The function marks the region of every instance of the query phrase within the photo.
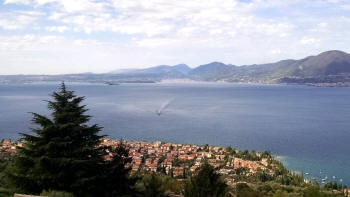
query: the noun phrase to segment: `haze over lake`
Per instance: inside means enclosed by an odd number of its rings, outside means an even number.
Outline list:
[[[328,175],[328,180],[338,180],[343,179],[343,183],[350,184],[350,158],[349,154],[350,146],[350,88],[321,88],[305,86],[283,85],[251,85],[211,83],[183,84],[129,84],[115,85],[93,84],[68,84],[68,88],[75,91],[78,96],[86,96],[85,103],[89,109],[88,114],[93,115],[92,122],[104,127],[102,134],[106,134],[115,139],[155,141],[160,140],[166,142],[204,144],[223,146],[230,146],[241,149],[254,149],[258,151],[269,150],[275,155],[282,156],[281,158],[289,169],[311,173],[307,178],[315,177],[321,179]],[[48,95],[57,89],[58,83],[42,83],[34,84],[0,85],[0,138],[6,138],[19,139],[18,131],[28,133],[30,126],[31,114],[26,112],[35,112],[48,115],[47,106],[43,100],[50,99]]]

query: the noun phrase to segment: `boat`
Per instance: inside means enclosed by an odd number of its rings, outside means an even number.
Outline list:
[[[104,82],[105,84],[110,85],[119,85],[119,83],[110,82],[106,81],[108,82]]]

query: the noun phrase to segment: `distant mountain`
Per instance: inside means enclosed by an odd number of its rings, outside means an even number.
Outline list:
[[[319,76],[338,75],[346,73],[350,73],[350,54],[340,51],[328,51],[315,56],[311,56],[302,60],[303,61],[298,61],[298,65],[294,65],[291,71],[291,74],[297,76],[302,76],[306,77],[309,76]]]
[[[282,82],[309,83],[339,83],[350,82],[350,54],[340,51],[333,50],[335,51],[330,51],[324,52],[316,56],[310,56],[301,60],[295,62],[278,69],[275,74],[280,73],[281,77],[279,81]]]
[[[163,78],[186,78],[188,73],[191,69],[188,65],[184,64],[180,64],[172,66],[166,65],[161,65],[144,69],[136,69],[118,70],[110,72],[109,74],[116,74],[127,75],[131,76],[136,77],[136,76],[145,78],[152,77],[158,79],[156,80]]]
[[[177,65],[172,66],[166,65],[161,65],[144,69],[132,69],[118,70],[110,72],[112,74],[120,73],[127,74],[163,74],[171,72],[177,72],[185,74],[187,74],[191,69],[188,65],[184,64],[179,64]]]
[[[201,65],[194,69],[189,72],[189,76],[191,79],[198,80],[213,81],[217,81],[226,77],[230,76],[231,72],[232,73],[235,66],[231,65],[227,65],[223,63],[219,62],[212,62],[212,63]]]
[[[37,75],[25,76],[21,75],[5,76],[0,76],[0,83],[22,82],[41,81],[58,81],[56,80],[75,81],[104,82],[114,82],[118,83],[129,82],[157,82],[166,79],[188,79],[200,81],[222,81],[231,82],[254,83],[293,83],[314,85],[327,86],[350,86],[350,54],[340,51],[335,50],[322,53],[316,56],[311,56],[298,60],[289,59],[280,61],[273,63],[237,66],[229,64],[225,64],[220,62],[214,62],[202,65],[192,69],[185,64],[173,65],[175,66],[163,65],[142,69],[130,69],[118,70],[104,74],[94,74],[90,73],[86,74],[56,75],[52,76],[44,75]]]
[[[284,60],[274,63],[255,65],[250,65],[234,67],[231,73],[226,75],[222,78],[220,80],[232,82],[244,82],[267,83],[289,83],[312,84],[344,85],[344,83],[350,83],[350,54],[340,51],[328,51],[315,56],[311,56],[298,60]]]

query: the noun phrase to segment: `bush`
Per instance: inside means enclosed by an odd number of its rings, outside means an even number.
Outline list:
[[[236,196],[239,197],[262,197],[262,196],[259,192],[255,191],[251,188],[245,183],[238,183],[236,186]]]
[[[226,184],[220,175],[216,172],[214,168],[207,163],[205,163],[196,172],[196,174],[188,180],[185,186],[184,195],[186,197],[224,197],[227,193],[228,186]]]
[[[162,182],[161,178],[152,173],[153,174],[149,174],[145,175],[144,176],[142,180],[142,189],[140,189],[141,196],[146,197],[165,197],[165,191],[160,187],[162,186]]]
[[[141,194],[139,195],[144,197],[149,196],[155,197],[156,196],[166,196],[169,194],[180,194],[183,188],[183,185],[178,181],[174,178],[171,177],[167,175],[162,174],[150,173],[151,174],[146,174],[140,177],[141,178],[139,182],[137,183],[138,191]]]

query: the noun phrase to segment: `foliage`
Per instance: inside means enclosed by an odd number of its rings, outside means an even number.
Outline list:
[[[324,186],[325,189],[332,190],[336,190],[341,191],[347,186],[343,186],[342,184],[335,182],[327,182]]]
[[[162,182],[161,178],[152,173],[152,174],[145,175],[142,180],[142,189],[140,189],[141,196],[146,197],[165,197],[165,191],[161,188],[162,184]]]
[[[149,197],[157,196],[161,197],[163,196],[167,196],[170,194],[180,194],[182,190],[183,186],[179,181],[174,178],[171,177],[163,174],[149,173],[151,174],[144,174],[140,180],[137,184],[137,189],[139,193],[139,196],[144,196],[142,197],[151,196]]]
[[[271,153],[269,151],[265,151],[261,153],[261,158],[266,158],[271,159],[272,157]]]
[[[304,178],[303,176],[293,172],[289,171],[285,168],[281,162],[274,159],[270,159],[272,160],[269,160],[269,165],[268,167],[274,171],[274,181],[283,185],[304,186],[302,185],[305,185]]]
[[[324,192],[321,191],[320,187],[314,186],[309,186],[304,192],[304,197],[328,197],[339,196],[341,195],[333,194],[328,194]],[[342,194],[341,196],[343,196]]]
[[[246,160],[254,161],[258,161],[261,160],[261,159],[253,149],[250,153],[248,150],[243,150],[245,151],[239,151],[236,153],[235,151],[234,155],[235,157],[240,158]]]
[[[245,183],[238,183],[236,186],[236,196],[239,197],[262,197],[261,193],[255,191],[251,188]]]
[[[207,144],[205,144],[202,149],[203,152],[209,152],[209,145]]]
[[[196,172],[194,176],[189,178],[189,179],[185,185],[184,192],[184,196],[187,197],[222,197],[226,195],[228,187],[222,178],[215,170],[212,166],[207,163],[204,163]]]
[[[14,188],[10,186],[5,178],[5,174],[4,172],[7,167],[11,161],[12,159],[12,155],[4,152],[1,152],[0,155],[0,197],[4,197],[13,196],[14,192],[15,192]]]
[[[173,160],[172,163],[173,166],[176,167],[180,167],[181,165],[181,161],[179,160],[177,155],[176,155]]]
[[[118,146],[114,147],[103,147],[113,156],[106,160],[102,169],[102,175],[100,175],[99,180],[98,194],[101,196],[102,193],[104,196],[108,196],[112,197],[120,195],[129,194],[134,192],[133,186],[135,185],[137,178],[130,178],[129,175],[131,168],[126,168],[125,166],[130,163],[132,159],[129,155],[129,150],[122,141]]]
[[[73,91],[67,91],[64,83],[61,84],[60,91],[52,93],[53,101],[48,101],[48,108],[52,111],[51,115],[53,119],[34,113],[32,122],[39,127],[32,129],[33,135],[22,133],[23,147],[19,147],[13,162],[9,166],[6,170],[6,176],[8,181],[20,191],[24,193],[28,193],[37,194],[44,190],[48,191],[53,190],[70,192],[77,196],[108,196],[117,194],[123,194],[125,188],[129,188],[127,177],[128,169],[124,169],[123,165],[128,161],[126,157],[127,151],[123,145],[115,149],[109,149],[99,145],[102,137],[97,133],[102,129],[97,125],[89,125],[90,116],[85,114],[87,110],[81,103],[85,97],[77,97]],[[115,181],[113,187],[107,183],[107,179]],[[108,151],[112,154],[112,158],[106,161],[105,159],[108,155]]]

